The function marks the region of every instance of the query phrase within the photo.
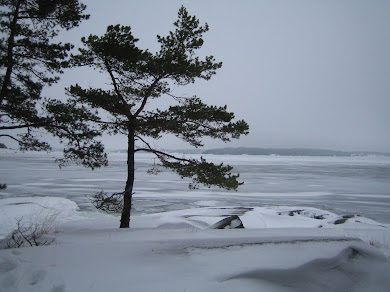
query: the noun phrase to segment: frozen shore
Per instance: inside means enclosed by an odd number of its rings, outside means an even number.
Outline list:
[[[53,228],[49,235],[56,238],[50,246],[32,247],[0,250],[0,291],[129,291],[130,287],[132,291],[313,291],[388,291],[390,266],[389,260],[390,226],[359,216],[343,216],[315,208],[299,207],[208,207],[134,216],[131,222],[133,228],[125,230],[118,228],[119,218],[96,212],[80,211],[75,203],[62,198],[35,197],[22,200],[18,198],[0,199],[1,233],[3,240],[18,215],[27,224],[29,219],[39,223],[54,217]],[[214,230],[208,227],[221,219],[234,214],[239,215],[246,229]],[[343,223],[335,224],[338,219],[346,219]]]

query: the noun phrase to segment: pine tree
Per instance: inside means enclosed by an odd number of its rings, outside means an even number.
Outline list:
[[[100,37],[94,35],[81,39],[85,46],[74,58],[75,65],[88,66],[106,73],[112,85],[112,89],[90,88],[84,89],[77,84],[68,88],[69,103],[81,105],[88,111],[103,110],[108,118],[95,120],[101,129],[111,134],[122,134],[127,136],[128,144],[127,152],[128,158],[127,180],[124,192],[108,195],[102,192],[97,195],[95,203],[103,210],[119,210],[115,207],[109,207],[106,203],[120,203],[122,210],[120,228],[129,228],[134,181],[135,165],[134,155],[139,152],[153,153],[161,162],[161,166],[171,169],[183,177],[192,177],[191,189],[200,184],[234,190],[242,183],[238,182],[238,175],[231,174],[232,167],[224,164],[215,165],[202,158],[200,160],[177,157],[154,148],[147,140],[149,138],[158,139],[164,134],[170,133],[196,147],[202,146],[202,137],[210,137],[227,142],[232,138],[239,138],[241,134],[248,134],[248,123],[242,120],[233,122],[234,114],[227,111],[226,105],[222,107],[205,105],[199,97],[175,97],[172,92],[174,87],[188,85],[199,79],[209,80],[223,64],[215,61],[214,56],[208,56],[201,60],[195,52],[203,46],[202,36],[209,29],[207,24],[200,26],[197,18],[188,14],[185,8],[181,7],[178,13],[178,20],[174,23],[175,29],[166,37],[156,36],[161,47],[158,52],[152,53],[147,50],[142,50],[136,46],[138,39],[133,37],[130,27],[117,25],[108,27],[106,33]],[[163,96],[171,96],[173,104],[167,109],[146,110],[146,104]]]
[[[51,99],[44,99],[41,94],[44,86],[49,86],[58,81],[60,75],[69,65],[69,53],[73,46],[69,43],[56,42],[53,40],[58,34],[61,29],[69,30],[79,25],[81,21],[88,19],[89,15],[82,14],[86,7],[77,0],[0,0],[0,81],[1,85],[0,98],[0,137],[7,137],[17,141],[22,150],[50,150],[50,145],[41,139],[39,132],[43,130],[59,137],[62,142],[66,140],[68,144],[65,153],[78,151],[81,162],[85,165],[93,168],[105,163],[105,155],[101,154],[103,146],[92,139],[101,134],[84,123],[78,122],[83,118],[94,118],[94,115],[85,116],[85,110],[73,111],[74,107],[65,104]],[[95,158],[86,158],[93,149],[97,149]]]

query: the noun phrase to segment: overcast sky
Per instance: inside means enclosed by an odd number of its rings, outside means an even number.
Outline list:
[[[154,0],[84,0],[91,18],[79,27],[61,35],[64,40],[79,44],[80,37],[92,34],[102,35],[110,24],[130,25],[134,36],[140,39],[139,46],[145,49],[157,50],[156,34],[165,35],[173,28],[172,23],[177,19],[177,11],[183,4],[189,12],[209,24],[210,30],[205,36],[205,43],[200,53],[204,55],[214,55],[217,61],[223,61],[223,66],[211,80],[199,82],[192,86],[177,89],[177,93],[200,96],[207,104],[228,105],[228,110],[235,112],[237,118],[246,120],[250,125],[250,134],[229,144],[206,140],[206,148],[242,146],[253,147],[276,147],[287,148],[296,147],[333,149],[337,150],[382,151],[390,152],[390,1],[364,1],[354,0],[314,1],[276,0],[260,1],[198,0],[194,1]],[[57,86],[47,90],[47,94],[61,94],[64,87],[77,82],[84,85],[108,82],[84,71],[75,69],[65,74]],[[185,143],[171,137],[154,143],[166,149],[189,148]],[[108,148],[126,148],[125,139],[113,138],[104,138]]]

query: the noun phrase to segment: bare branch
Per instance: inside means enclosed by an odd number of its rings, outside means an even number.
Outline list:
[[[108,195],[108,194],[102,191],[94,195],[90,199],[92,203],[95,207],[96,208],[103,211],[107,213],[116,213],[120,212],[123,207],[123,197],[125,192],[113,193],[112,195]]]
[[[147,102],[147,101],[151,94],[154,88],[157,84],[157,83],[164,77],[161,76],[157,77],[149,87],[149,88],[143,99],[142,103],[134,115],[135,118],[142,112]]]
[[[128,123],[125,121],[119,122],[109,121],[105,121],[93,119],[90,118],[85,120],[99,124],[117,125],[125,125]]]
[[[179,158],[173,155],[169,154],[168,153],[156,150],[155,149],[151,147],[151,145],[138,135],[135,136],[135,137],[143,142],[147,147],[148,148],[139,148],[134,151],[135,152],[141,151],[146,152],[154,153],[157,157],[161,156],[165,156],[179,161],[188,162],[188,163],[192,162],[191,160],[183,158]]]
[[[23,125],[9,126],[2,126],[1,125],[0,130],[6,130],[17,129],[28,128],[32,127],[33,128],[37,128],[45,126],[44,124],[21,124]]]
[[[0,130],[4,130],[17,129],[27,128],[28,130],[32,128],[53,128],[61,130],[65,132],[76,141],[76,142],[79,148],[80,146],[80,139],[71,131],[67,128],[63,126],[61,126],[50,124],[22,124],[24,125],[12,126],[4,127],[0,127]],[[14,140],[23,145],[27,145],[27,143],[21,142],[23,141],[17,139],[10,135],[2,134],[0,137],[5,136],[3,137],[8,137]]]
[[[158,158],[162,158],[162,156],[165,156],[172,159],[179,161],[190,163],[194,162],[193,161],[189,159],[181,158],[175,156],[167,153],[165,152],[159,151],[154,149],[144,148],[139,148],[134,151],[134,152],[138,152],[141,151],[145,152],[154,153]]]
[[[25,143],[22,141],[16,138],[11,135],[5,134],[0,134],[0,137],[7,137],[12,139],[16,141],[20,144],[25,145],[27,145],[27,143]]]
[[[106,59],[105,58],[104,63],[111,79],[114,89],[115,92],[121,100],[127,111],[126,114],[127,117],[131,118],[131,109],[129,105],[123,97],[120,91],[116,81],[115,76],[114,76],[111,68],[108,63]]]
[[[167,94],[166,92],[167,95],[175,99],[176,101],[181,102],[181,100],[186,100],[190,99],[189,97],[179,96],[174,95],[168,92]]]

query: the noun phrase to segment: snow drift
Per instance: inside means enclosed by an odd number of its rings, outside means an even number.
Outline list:
[[[29,219],[33,213],[59,212],[55,232],[56,240],[53,245],[40,247],[0,250],[0,291],[49,291],[54,292],[77,291],[276,291],[387,291],[390,286],[389,242],[390,236],[388,226],[369,219],[351,214],[339,215],[315,208],[301,207],[207,207],[146,215],[133,216],[132,229],[118,229],[119,217],[81,211],[70,201],[61,198],[33,198],[0,200],[2,234],[5,238],[4,220],[10,225],[13,215]],[[233,229],[216,230],[208,228],[222,219],[236,214],[242,221],[246,229]],[[342,218],[343,223],[335,224]]]

